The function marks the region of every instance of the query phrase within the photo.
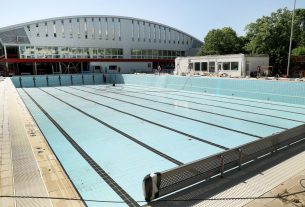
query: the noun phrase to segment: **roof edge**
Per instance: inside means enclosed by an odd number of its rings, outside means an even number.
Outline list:
[[[197,38],[192,35],[181,30],[164,24],[148,20],[139,18],[125,16],[113,15],[73,15],[71,16],[65,16],[49,18],[37,20],[35,20],[23,23],[13,25],[0,28],[0,32],[2,32],[17,28],[26,26],[30,24],[34,24],[42,22],[58,20],[64,19],[75,18],[94,18],[99,17],[106,18],[104,17],[115,18],[128,19],[132,20],[143,21],[150,23],[159,25],[165,27],[170,28],[186,35],[187,35],[200,42],[203,44],[203,42]]]

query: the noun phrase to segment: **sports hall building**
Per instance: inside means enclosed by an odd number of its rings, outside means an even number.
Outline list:
[[[116,72],[128,73],[139,72],[151,72],[160,65],[162,69],[174,70],[174,61],[176,57],[196,55],[203,42],[182,31],[165,25],[150,21],[128,17],[114,16],[72,16],[41,20],[0,28],[0,60],[6,71],[11,75],[19,75],[30,74],[34,75],[47,74],[75,73],[96,72],[105,72],[109,73]]]

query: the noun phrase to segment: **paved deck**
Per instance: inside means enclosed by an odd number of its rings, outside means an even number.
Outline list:
[[[58,197],[79,198],[77,193],[43,137],[12,84],[8,79],[0,79],[0,129],[1,159],[0,167],[1,171],[0,192],[0,196],[27,196],[50,197]],[[72,206],[74,207],[83,206],[82,202],[76,201],[70,201],[43,199],[17,198],[16,199],[8,198],[0,198],[0,206],[44,206],[49,207]]]

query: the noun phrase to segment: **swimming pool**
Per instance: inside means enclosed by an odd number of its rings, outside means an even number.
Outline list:
[[[198,78],[144,75],[107,75],[107,84],[103,84],[101,76],[81,75],[72,76],[51,76],[47,78],[43,76],[36,77],[33,83],[33,77],[22,77],[22,81],[17,77],[12,79],[19,93],[57,157],[64,167],[69,177],[76,187],[83,199],[117,201],[122,203],[105,204],[105,206],[137,206],[142,205],[143,195],[141,187],[143,178],[151,172],[160,172],[198,160],[273,135],[304,124],[305,118],[302,91],[305,87],[296,83],[282,83],[288,87],[297,89],[292,93],[286,88],[282,91],[275,88],[281,83],[264,81],[248,82],[253,87],[245,88],[247,82],[240,80],[214,80]],[[101,203],[87,202],[88,206],[101,206]],[[110,85],[114,81],[121,84]]]

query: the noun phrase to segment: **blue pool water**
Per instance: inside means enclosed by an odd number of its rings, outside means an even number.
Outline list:
[[[195,78],[167,76],[139,75],[117,75],[107,76],[107,83],[111,83],[114,79],[118,84],[114,87],[110,84],[103,84],[102,76],[81,75],[48,76],[48,83],[45,76],[36,76],[34,84],[33,77],[22,77],[21,85],[18,76],[12,79],[20,95],[61,163],[83,199],[118,201],[123,202],[118,204],[104,204],[92,202],[87,202],[87,206],[128,206],[112,185],[92,167],[67,137],[71,137],[78,147],[82,150],[112,179],[114,183],[126,192],[134,201],[142,201],[143,197],[141,188],[143,177],[152,172],[159,172],[209,156],[271,135],[305,123],[304,100],[304,83],[283,83],[263,81]],[[298,91],[290,93],[288,89],[278,90],[278,84]],[[47,117],[46,113],[52,118],[53,122]],[[144,203],[138,202],[139,206]]]

